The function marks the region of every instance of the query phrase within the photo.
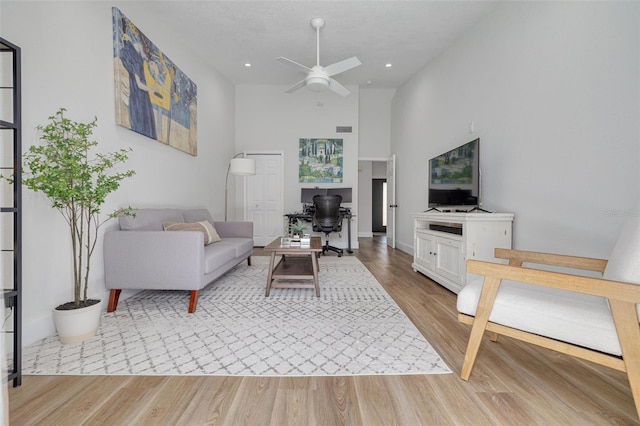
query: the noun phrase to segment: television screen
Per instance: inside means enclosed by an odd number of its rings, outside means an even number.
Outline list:
[[[479,206],[480,190],[479,145],[479,138],[431,159],[429,163],[429,207],[448,206]]]

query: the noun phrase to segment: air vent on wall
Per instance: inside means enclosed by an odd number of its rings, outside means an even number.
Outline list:
[[[336,128],[336,132],[339,133],[352,133],[352,126],[337,126]]]

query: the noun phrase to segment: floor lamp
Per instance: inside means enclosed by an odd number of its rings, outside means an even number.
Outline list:
[[[224,220],[227,221],[228,189],[228,185],[229,175],[242,176],[256,175],[256,168],[254,159],[245,158],[245,153],[238,153],[230,160],[227,171],[225,185],[225,215]]]

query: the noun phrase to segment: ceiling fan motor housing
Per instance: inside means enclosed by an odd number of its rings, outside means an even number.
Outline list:
[[[326,73],[321,66],[314,66],[305,79],[306,86],[309,90],[318,92],[326,90],[329,86],[330,80]]]
[[[319,92],[329,89],[334,92],[342,96],[348,96],[351,92],[336,80],[331,77],[344,72],[362,64],[356,56],[332,64],[326,67],[320,66],[320,29],[324,26],[325,22],[323,18],[315,18],[310,21],[312,27],[316,29],[316,65],[311,68],[284,57],[278,57],[276,60],[295,67],[299,70],[304,70],[307,74],[305,78],[287,89],[284,93],[291,93],[303,87],[307,87],[310,91]]]

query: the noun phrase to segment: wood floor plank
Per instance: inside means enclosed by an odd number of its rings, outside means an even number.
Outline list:
[[[399,417],[400,414],[392,396],[391,390],[382,385],[382,377],[378,376],[358,376],[355,380],[355,385],[359,408],[364,424],[373,426],[376,425],[398,425]]]
[[[355,389],[354,377],[340,376],[335,377],[316,377],[317,386],[316,417],[321,425],[359,425],[363,424],[356,396]]]
[[[177,425],[220,425],[225,424],[227,415],[234,400],[242,379],[241,377],[199,377],[198,382],[193,384],[197,389],[190,402],[175,423]]]
[[[362,238],[354,255],[363,262],[452,370],[454,374],[438,375],[324,377],[174,377],[115,376],[103,377],[77,376],[24,376],[22,386],[9,389],[10,425],[138,425],[160,424],[193,425],[408,425],[607,425],[611,424],[640,425],[625,374],[528,344],[503,337],[495,344],[485,336],[469,382],[464,382],[459,376],[470,328],[457,322],[456,295],[411,268],[412,257],[399,250],[388,248],[381,238]],[[254,256],[266,255],[261,249],[255,249]]]
[[[225,418],[225,424],[238,425],[264,425],[277,424],[271,422],[272,416],[276,402],[277,393],[279,386],[280,378],[276,377],[243,377],[234,399]]]

